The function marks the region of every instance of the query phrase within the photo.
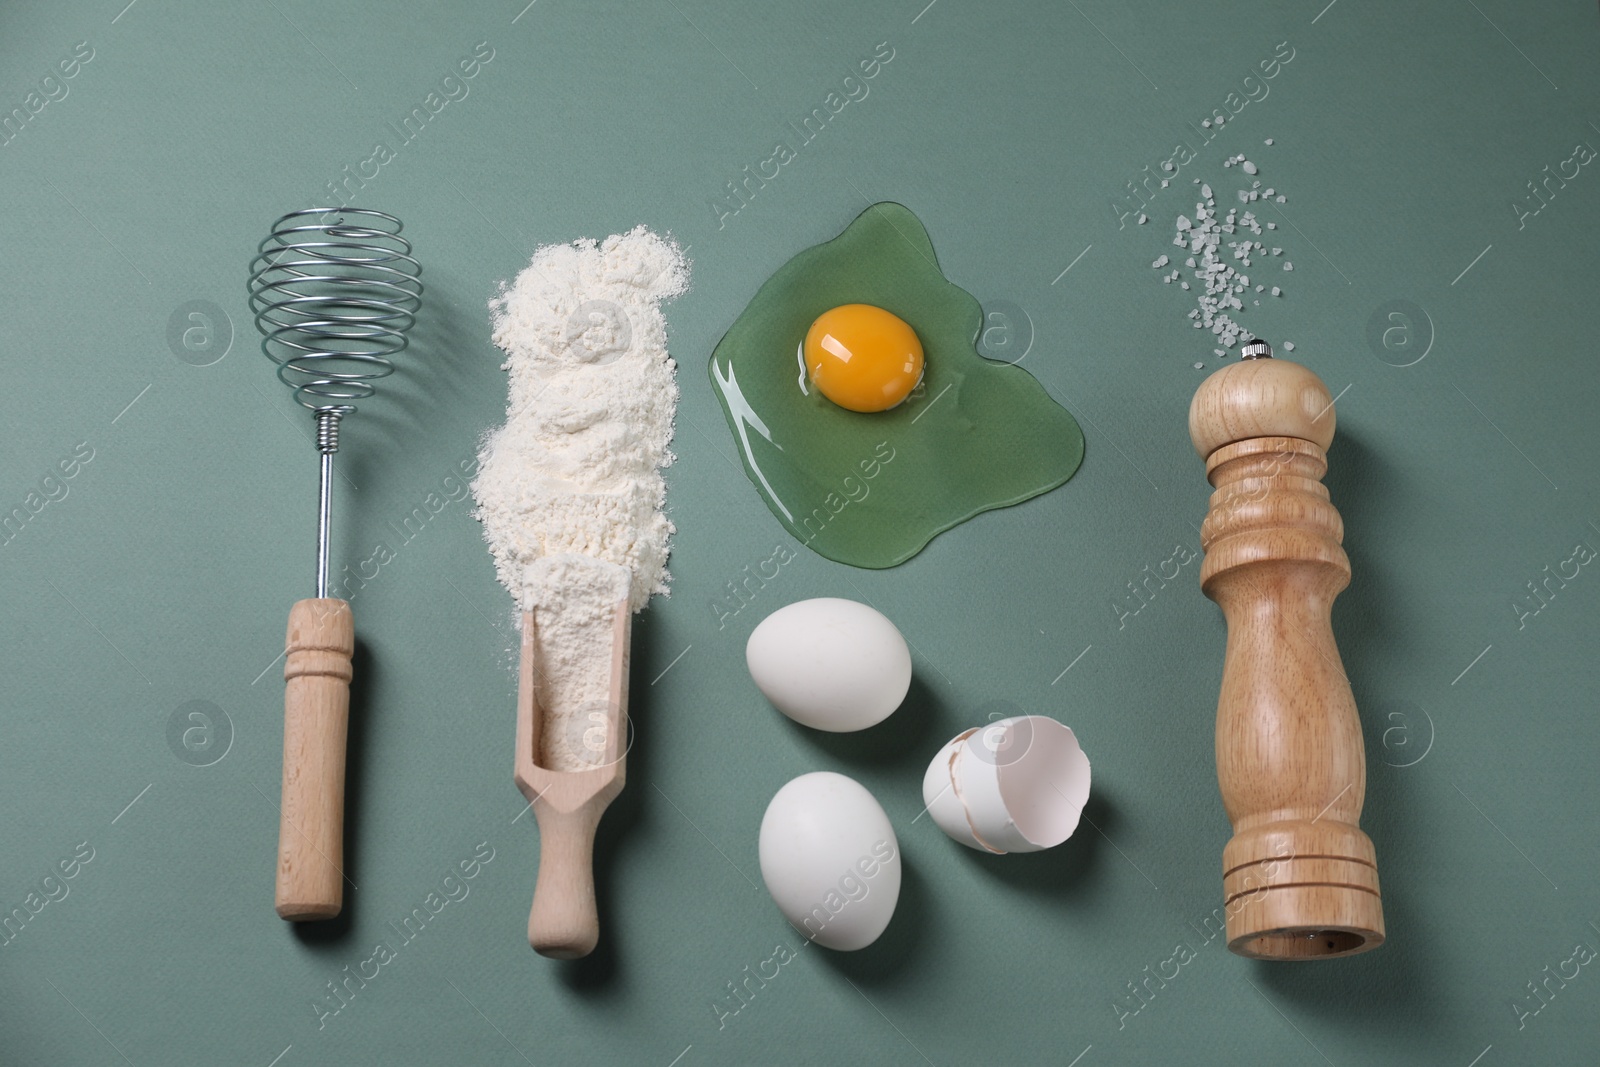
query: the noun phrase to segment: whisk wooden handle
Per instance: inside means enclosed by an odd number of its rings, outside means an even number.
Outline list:
[[[1202,591],[1222,607],[1228,623],[1227,649],[1215,731],[1220,791],[1235,833],[1223,852],[1228,948],[1241,955],[1273,960],[1301,960],[1347,955],[1377,947],[1386,939],[1373,843],[1358,826],[1365,790],[1364,746],[1355,703],[1331,629],[1331,604],[1351,579],[1341,519],[1321,481],[1333,432],[1332,398],[1316,374],[1296,364],[1264,357],[1226,367],[1204,382],[1191,407],[1190,432],[1215,488],[1201,536],[1207,554],[1201,572]]]
[[[598,943],[599,927],[593,872],[593,844],[603,805],[585,803],[574,811],[562,811],[547,803],[534,806],[540,834],[539,866],[529,921],[529,943],[539,954],[556,959],[576,959],[588,955]]]
[[[291,608],[287,634],[284,748],[280,832],[276,884],[276,913],[283,919],[296,922],[331,918],[339,914],[342,906],[343,866],[343,817],[349,698],[354,643],[353,619],[348,603],[340,599],[314,598],[299,601]]]

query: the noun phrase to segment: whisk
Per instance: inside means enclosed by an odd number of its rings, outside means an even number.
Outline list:
[[[342,908],[343,804],[351,663],[354,647],[353,619],[346,600],[328,597],[333,456],[338,450],[340,420],[376,392],[373,382],[394,372],[391,358],[406,348],[421,300],[420,267],[396,217],[374,210],[345,207],[304,209],[279,217],[250,265],[250,302],[265,354],[277,364],[278,376],[313,415],[320,466],[315,596],[293,604],[287,631],[284,756],[280,833],[276,883],[276,912],[285,921],[334,918]]]

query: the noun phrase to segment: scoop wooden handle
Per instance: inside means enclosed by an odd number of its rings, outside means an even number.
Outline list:
[[[537,878],[529,921],[529,941],[535,952],[555,959],[576,959],[588,955],[598,943],[599,925],[593,874],[593,845],[601,811],[594,804],[585,804],[575,811],[561,811],[546,803],[534,806],[540,834],[540,852]]]
[[[284,748],[280,832],[276,884],[276,912],[283,919],[296,922],[325,919],[338,915],[342,907],[343,819],[349,698],[354,642],[353,620],[348,603],[337,598],[299,600],[290,611],[287,635]]]
[[[557,771],[540,765],[541,737],[545,727],[535,677],[537,631],[533,613],[524,613],[519,679],[515,781],[535,812],[541,838],[538,872],[529,923],[529,945],[543,956],[573,960],[589,954],[599,941],[599,924],[594,885],[593,852],[597,826],[607,806],[620,793],[625,781],[627,677],[632,616],[625,598],[615,606],[610,646],[609,695],[602,765],[583,770]]]

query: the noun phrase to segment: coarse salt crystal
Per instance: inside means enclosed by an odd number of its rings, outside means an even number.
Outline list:
[[[1254,175],[1254,174],[1258,173],[1258,167],[1252,162],[1247,160],[1242,163],[1242,169],[1248,174]]]

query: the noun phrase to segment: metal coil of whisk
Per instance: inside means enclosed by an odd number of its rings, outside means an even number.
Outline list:
[[[294,390],[297,401],[310,409],[329,406],[354,407],[349,402],[368,398],[376,392],[371,382],[393,371],[390,358],[404,349],[421,299],[420,267],[401,233],[403,226],[397,217],[370,209],[311,209],[290,213],[278,219],[251,266],[251,306],[263,338],[263,352],[277,364],[280,379]]]
[[[308,208],[279,217],[250,264],[250,303],[262,341],[262,351],[276,364],[278,377],[293,390],[296,401],[313,412],[316,422],[316,446],[322,458],[318,540],[317,597],[326,597],[332,458],[338,448],[340,418],[356,410],[355,403],[375,395],[373,382],[394,372],[392,358],[405,349],[421,303],[420,263],[411,256],[411,244],[402,237],[403,222],[393,215],[365,208]]]

